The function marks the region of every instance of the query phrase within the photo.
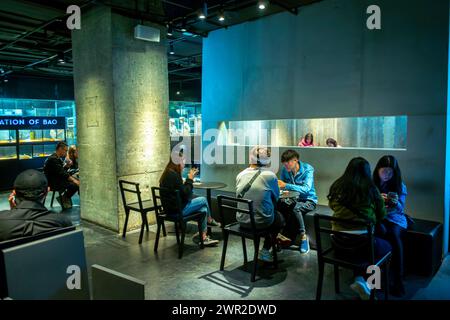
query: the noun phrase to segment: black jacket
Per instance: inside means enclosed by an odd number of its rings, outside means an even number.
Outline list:
[[[186,205],[192,198],[193,190],[193,180],[187,178],[184,184],[182,180],[181,175],[176,172],[170,169],[160,184],[160,188],[165,188],[171,190],[179,190],[181,201],[182,210]],[[177,208],[175,196],[173,193],[168,194],[162,191],[161,196],[161,201],[165,212],[169,213],[175,213]]]
[[[46,159],[44,166],[44,172],[48,180],[48,184],[52,190],[64,190],[68,184],[69,173],[64,169],[64,164],[63,160],[54,153]]]
[[[38,202],[25,200],[19,203],[16,208],[10,210],[0,211],[0,242],[23,237],[31,236],[61,228],[72,226],[71,220],[63,214],[51,212],[42,204]]]

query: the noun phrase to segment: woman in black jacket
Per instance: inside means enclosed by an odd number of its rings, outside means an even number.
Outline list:
[[[197,197],[193,198],[193,180],[198,171],[197,169],[193,168],[189,171],[188,176],[183,184],[181,173],[184,167],[184,161],[183,154],[181,151],[177,160],[178,164],[174,162],[172,158],[169,161],[160,179],[160,187],[170,190],[179,190],[179,192],[181,199],[182,214],[185,216],[202,211],[205,215],[202,221],[202,233],[203,241],[205,246],[214,246],[220,241],[211,239],[207,234],[207,225],[215,226],[219,225],[211,216],[210,210],[206,197]],[[175,195],[173,192],[169,194],[164,194],[162,191],[161,198],[162,206],[167,214],[174,213],[177,208]]]

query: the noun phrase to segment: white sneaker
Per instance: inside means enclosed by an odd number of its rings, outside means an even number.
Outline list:
[[[357,278],[356,276],[354,283],[350,285],[350,287],[354,292],[358,294],[362,301],[363,300],[369,300],[371,291],[363,277],[359,276]]]
[[[271,252],[267,249],[264,248],[260,250],[259,255],[259,260],[266,262],[273,262],[273,256]]]

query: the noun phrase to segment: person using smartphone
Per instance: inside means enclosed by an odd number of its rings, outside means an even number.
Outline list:
[[[386,155],[379,160],[373,174],[373,180],[380,192],[385,204],[387,215],[382,224],[385,230],[385,234],[381,236],[387,240],[391,245],[393,250],[392,263],[392,286],[391,293],[396,296],[403,296],[405,292],[403,281],[403,244],[402,240],[404,231],[407,229],[407,219],[405,213],[405,204],[407,192],[406,186],[403,182],[398,162],[394,156]]]
[[[202,233],[203,241],[205,246],[215,246],[220,242],[207,235],[207,225],[216,226],[219,224],[212,218],[210,209],[206,197],[193,197],[193,181],[198,172],[198,168],[191,168],[184,183],[183,182],[181,173],[183,170],[185,165],[185,161],[182,149],[177,155],[173,155],[169,161],[160,179],[160,187],[169,190],[179,190],[181,201],[183,215],[187,216],[197,212],[203,212],[205,215],[202,224]],[[173,193],[164,195],[161,191],[162,198],[161,201],[165,212],[174,212],[176,209],[175,204],[176,202]]]

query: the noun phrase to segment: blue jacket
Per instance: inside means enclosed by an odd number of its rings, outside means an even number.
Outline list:
[[[287,171],[283,165],[281,172],[280,179],[287,184],[285,190],[296,191],[300,193],[299,200],[309,200],[317,204],[318,199],[316,193],[314,185],[314,169],[310,164],[299,161],[299,170],[295,176],[294,176],[292,172]]]

